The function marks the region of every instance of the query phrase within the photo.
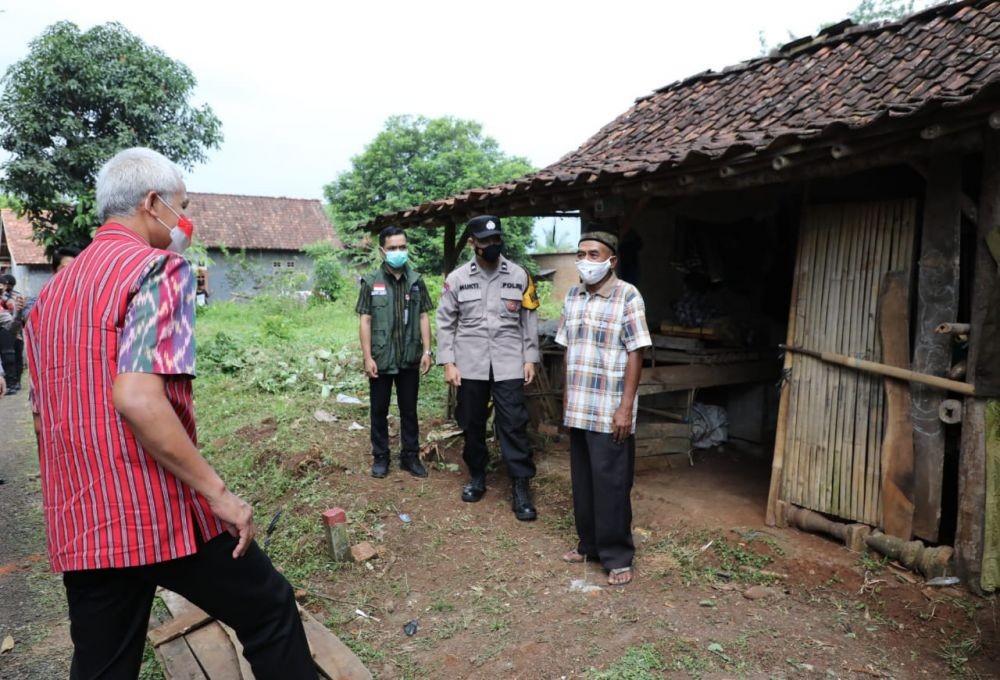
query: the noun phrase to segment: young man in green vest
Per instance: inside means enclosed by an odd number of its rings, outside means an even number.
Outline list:
[[[360,342],[364,358],[364,368],[370,383],[370,412],[373,461],[371,471],[372,477],[383,478],[388,474],[390,456],[387,418],[392,388],[395,383],[401,423],[400,432],[401,446],[400,467],[416,477],[427,477],[427,472],[419,458],[419,434],[417,412],[419,377],[428,373],[432,365],[428,311],[433,307],[422,277],[408,265],[407,242],[405,233],[400,227],[388,226],[379,233],[379,249],[384,261],[382,266],[361,279],[356,311],[360,316]]]

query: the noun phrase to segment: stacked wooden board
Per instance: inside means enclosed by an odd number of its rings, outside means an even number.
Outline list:
[[[252,680],[254,676],[249,664],[243,656],[242,647],[233,630],[215,619],[180,595],[168,590],[160,590],[158,594],[172,616],[163,622],[152,620],[147,636],[168,680]],[[336,680],[369,680],[373,677],[352,651],[301,606],[299,611],[314,660],[321,678]]]

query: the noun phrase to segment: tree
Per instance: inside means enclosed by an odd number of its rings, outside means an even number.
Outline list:
[[[187,169],[206,158],[206,149],[219,147],[222,125],[209,106],[193,107],[187,102],[197,84],[190,70],[113,22],[82,32],[71,22],[58,22],[31,42],[28,56],[10,67],[0,83],[0,146],[12,155],[4,165],[3,188],[18,199],[33,225],[35,238],[50,250],[62,244],[86,245],[97,222],[94,206],[94,183],[101,164],[122,148],[140,145],[155,149]]]
[[[480,123],[448,117],[429,119],[424,117],[394,116],[387,120],[383,129],[361,154],[352,159],[352,167],[323,189],[339,232],[346,241],[356,262],[370,262],[374,253],[367,236],[356,227],[378,215],[446,197],[470,189],[498,184],[532,172],[533,168],[526,159],[504,155],[495,140],[484,135]],[[443,267],[443,229],[409,229],[408,234],[411,255],[425,272],[441,271]],[[527,249],[532,241],[532,218],[504,218],[505,256],[530,267]]]

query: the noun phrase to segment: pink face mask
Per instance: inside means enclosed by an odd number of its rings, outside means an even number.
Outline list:
[[[164,222],[156,218],[161,225],[170,230],[171,238],[171,242],[166,249],[179,254],[183,253],[191,244],[193,236],[194,226],[193,222],[187,217],[178,213],[161,196],[159,199],[174,215],[178,217],[178,222],[176,226],[172,228],[168,227]]]

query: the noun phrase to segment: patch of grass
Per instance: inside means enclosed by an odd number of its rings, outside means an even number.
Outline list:
[[[137,680],[165,680],[165,676],[153,649],[150,643],[146,641],[144,649],[142,662]]]
[[[776,580],[775,576],[760,572],[773,561],[773,557],[756,552],[748,546],[731,542],[716,532],[699,530],[672,532],[652,546],[647,552],[652,563],[662,562],[664,555],[668,557],[669,567],[663,574],[673,573],[679,576],[687,586],[696,583],[708,583],[725,580],[754,583],[770,583]]]
[[[714,662],[688,643],[678,640],[671,651],[669,667],[674,670],[687,673],[690,678],[702,678],[702,674],[714,668]]]
[[[968,662],[981,651],[982,647],[980,640],[976,638],[967,638],[959,639],[955,637],[941,645],[938,651],[938,655],[948,666],[951,673],[955,676],[963,677],[969,674],[970,670],[967,666]]]
[[[344,644],[352,650],[364,664],[368,665],[383,660],[385,656],[384,652],[376,648],[369,643],[363,640],[341,632],[338,636]]]
[[[662,677],[662,672],[667,669],[662,656],[653,644],[645,644],[637,647],[630,647],[622,656],[603,671],[599,671],[593,668],[589,669],[586,677],[592,680],[654,680]]]
[[[886,557],[879,558],[866,552],[862,552],[859,556],[858,563],[863,569],[874,574],[878,573],[885,567],[888,562],[888,558]]]
[[[448,601],[440,597],[430,604],[430,611],[441,613],[453,611],[455,609],[455,605]]]

